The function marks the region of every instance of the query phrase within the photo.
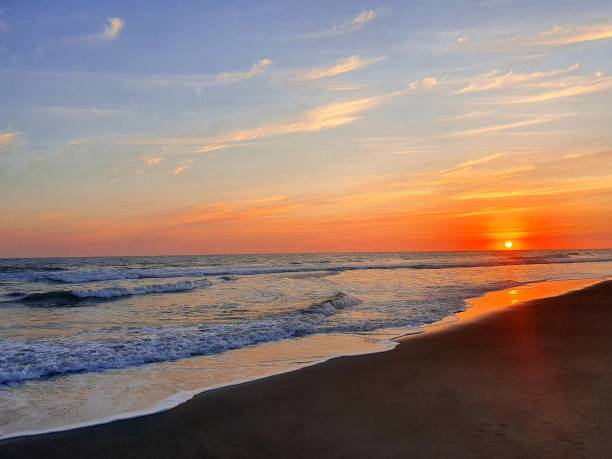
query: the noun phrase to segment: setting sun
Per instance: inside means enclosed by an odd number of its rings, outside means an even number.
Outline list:
[[[504,244],[505,248],[510,249],[513,247],[513,242],[509,240],[506,240]]]

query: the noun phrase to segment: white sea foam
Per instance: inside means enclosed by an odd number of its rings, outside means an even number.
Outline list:
[[[120,330],[116,328],[111,331],[98,330],[94,340],[91,333],[81,333],[81,340],[73,336],[60,340],[5,340],[0,343],[0,384],[5,384],[84,371],[98,371],[136,366],[154,362],[171,361],[198,355],[216,354],[261,343],[309,335],[325,330],[325,319],[342,309],[359,304],[362,300],[339,292],[332,297],[317,303],[306,309],[271,318],[231,324],[205,324],[189,327],[125,327]],[[114,337],[119,333],[122,337],[120,341]],[[348,331],[339,327],[338,331]]]
[[[72,290],[72,294],[77,297],[82,299],[87,298],[110,298],[126,296],[151,294],[154,293],[166,293],[188,291],[209,286],[213,284],[207,279],[199,279],[199,280],[162,284],[145,285],[133,287],[123,287],[77,290]]]

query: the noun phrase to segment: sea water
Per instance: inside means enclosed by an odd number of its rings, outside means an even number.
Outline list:
[[[421,326],[451,318],[465,307],[465,300],[493,291],[542,280],[602,277],[612,275],[612,250],[516,251],[417,253],[363,253],[25,259],[0,259],[0,438],[98,423],[175,406],[202,390],[300,368],[335,356],[383,351],[394,347],[393,336],[419,331]]]

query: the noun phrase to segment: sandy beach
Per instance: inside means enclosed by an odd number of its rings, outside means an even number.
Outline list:
[[[560,296],[526,302],[453,326],[444,326],[403,341],[393,352],[341,358],[319,365],[257,381],[207,392],[176,408],[163,413],[71,431],[6,440],[0,443],[0,458],[47,457],[417,457],[606,457],[612,449],[612,280]]]

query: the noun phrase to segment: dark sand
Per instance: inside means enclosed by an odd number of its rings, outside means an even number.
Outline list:
[[[442,457],[447,458],[612,457],[612,282],[608,281],[581,291],[511,307],[478,320],[408,339],[391,352],[337,359],[290,373],[208,392],[183,405],[163,413],[79,430],[0,441],[0,457],[134,458],[139,457],[181,458],[186,457],[316,457]]]

